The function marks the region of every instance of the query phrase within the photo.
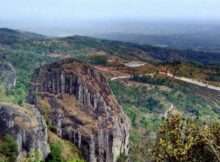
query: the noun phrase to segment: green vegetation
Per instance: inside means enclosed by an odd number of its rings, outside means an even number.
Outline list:
[[[107,57],[108,59],[107,55],[103,55],[105,54],[101,55],[80,55],[76,57],[78,59],[84,62],[85,62],[96,65],[106,65],[107,63]]]
[[[160,126],[160,130],[157,142],[153,151],[154,155],[154,161],[159,162],[163,161],[165,162],[169,162],[182,161],[180,162],[196,161],[213,162],[220,161],[220,148],[219,150],[220,144],[220,131],[219,123],[214,124],[206,123],[201,123],[201,121],[197,119],[188,118],[184,118],[178,115],[168,117],[165,122]]]
[[[196,116],[198,116],[204,118],[204,120],[211,120],[215,121],[219,120],[218,117],[220,115],[218,110],[220,109],[220,103],[218,102],[211,102],[202,98],[197,96],[194,91],[193,89],[184,85],[172,82],[172,80],[167,78],[163,78],[157,75],[153,77],[151,76],[141,76],[143,77],[137,76],[132,76],[131,80],[143,83],[147,83],[148,84],[161,86],[162,85],[171,88],[169,91],[161,91],[157,88],[155,89],[155,93],[156,92],[163,96],[168,101],[174,104],[178,109],[178,110],[184,112],[182,113],[190,114]],[[152,90],[147,92],[147,93],[151,92],[152,94]]]
[[[29,158],[31,162],[42,162],[43,161],[41,153],[40,154],[39,150],[35,149],[36,150],[32,150],[29,154]]]
[[[68,156],[67,154],[66,157],[63,157],[63,149],[66,149],[62,147],[63,145],[58,142],[54,142],[56,143],[51,143],[50,145],[51,149],[51,153],[48,156],[46,161],[49,162],[85,162],[82,158],[80,159],[76,158],[74,161],[74,159],[70,160],[71,156],[71,152],[66,153],[70,155]],[[69,151],[71,151],[70,149]]]
[[[125,154],[121,154],[118,160],[118,162],[126,162],[128,158]]]
[[[7,134],[4,137],[0,143],[0,162],[15,162],[17,158],[18,150],[18,146],[16,142],[13,138],[12,136]],[[42,156],[40,152],[36,149],[37,150],[32,150],[28,153],[27,157],[23,157],[22,159],[18,159],[19,162],[41,162],[42,160]]]
[[[132,130],[130,139],[132,144],[130,149],[129,158],[134,161],[140,162],[144,160],[151,161],[153,157],[152,158],[152,153],[154,146],[156,142],[159,127],[164,121],[163,115],[165,111],[169,109],[171,103],[177,107],[176,111],[182,114],[186,114],[187,116],[198,117],[200,121],[219,122],[219,114],[214,109],[211,102],[203,99],[195,95],[194,91],[189,88],[180,85],[176,83],[172,83],[169,79],[164,79],[164,78],[157,80],[158,77],[147,79],[144,82],[145,84],[140,83],[140,82],[135,85],[131,85],[121,81],[109,81],[109,84],[112,90],[118,101],[122,106],[125,112],[131,120],[132,124]],[[216,102],[214,107],[218,110],[220,109],[220,105]],[[159,86],[158,83],[162,84],[163,87]]]
[[[30,86],[30,77],[33,71],[39,66],[56,60],[43,55],[38,55],[30,51],[31,52],[23,51],[17,51],[5,49],[3,50],[4,49],[0,50],[0,58],[3,58],[9,62],[12,63],[16,70],[18,74],[17,82],[15,88],[8,88],[2,83],[0,83],[0,101],[5,102],[10,102],[12,103],[21,105],[26,102],[26,98],[27,92]]]
[[[3,155],[1,155],[0,160],[0,162],[8,162],[9,161],[8,158]]]
[[[46,161],[51,162],[62,162],[61,151],[62,148],[61,148],[59,144],[55,143],[53,143],[49,146],[51,147],[51,152],[48,157],[48,160]]]
[[[25,86],[19,82],[18,83],[16,86],[16,88],[8,88],[4,83],[0,82],[0,102],[5,102],[12,103],[16,104],[21,105],[24,103],[25,103],[26,91],[27,91]]]
[[[161,102],[160,96],[155,93],[156,94],[150,93],[149,92],[149,91],[153,91],[155,90],[150,87],[149,88],[143,87],[138,87],[128,86],[125,84],[121,82],[118,82],[110,81],[109,84],[118,101],[121,105],[134,106],[140,110],[142,111],[149,112],[160,112],[164,110],[163,101]]]
[[[146,83],[156,85],[162,85],[169,86],[173,86],[173,83],[172,85],[171,80],[167,78],[163,78],[157,75],[153,76],[145,75],[141,76],[137,75],[133,75],[131,79],[132,80],[138,82]]]
[[[48,131],[49,141],[49,143],[51,148],[51,152],[48,157],[46,161],[51,162],[85,162],[84,158],[83,157],[77,147],[72,143],[70,141],[59,138],[56,134],[51,131]]]
[[[172,63],[167,62],[159,63],[158,65],[162,71],[167,73],[168,72],[173,74],[176,76],[191,78],[205,82],[210,81],[213,85],[213,82],[219,82],[220,80],[220,65],[218,64],[208,64],[202,65],[204,64],[198,64],[194,63],[175,61],[177,62],[170,62]]]
[[[32,150],[28,153],[27,157],[23,157],[23,158],[18,160],[18,162],[43,162],[43,158],[39,150],[38,149],[34,149]]]
[[[158,128],[162,121],[162,118],[160,117],[160,113],[163,113],[164,109],[165,101],[159,99],[159,94],[153,92],[149,93],[150,90],[152,90],[152,87],[139,87],[127,86],[124,82],[109,81],[109,84],[118,101],[122,106],[125,112],[129,117],[132,123],[132,130],[130,138],[132,144],[130,149],[129,158],[133,161],[138,161],[136,162],[142,161],[147,158],[148,160],[151,156],[152,152],[151,152],[155,142],[156,134]]]
[[[17,156],[17,151],[18,147],[16,142],[13,138],[13,137],[9,135],[5,135],[3,139],[4,140],[0,142],[0,157],[2,157],[1,160],[3,161],[10,162],[14,162],[16,160]]]

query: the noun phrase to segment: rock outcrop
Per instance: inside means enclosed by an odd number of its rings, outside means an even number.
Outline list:
[[[12,88],[16,86],[16,83],[17,75],[16,71],[13,66],[9,63],[4,61],[0,61],[0,81],[3,81],[7,86]]]
[[[29,102],[38,106],[42,102],[50,105],[47,111],[43,107],[39,108],[48,120],[48,125],[61,137],[70,140],[78,146],[86,158],[90,162],[116,162],[121,154],[128,154],[129,142],[130,122],[116,102],[106,81],[105,77],[98,72],[90,65],[71,59],[66,59],[62,61],[43,66],[35,71],[32,77],[32,87],[29,93],[28,98]]]
[[[12,105],[3,103],[0,103],[0,139],[1,139],[7,134],[11,135],[16,141],[18,145],[18,159],[22,158],[30,152],[37,149],[41,154],[44,158],[46,158],[49,152],[49,146],[47,142],[48,141],[47,130],[47,129],[45,121],[38,110],[35,108],[29,105],[22,107]]]

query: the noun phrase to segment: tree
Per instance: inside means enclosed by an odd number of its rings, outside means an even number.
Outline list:
[[[178,115],[174,115],[166,119],[166,122],[160,127],[160,131],[158,140],[153,152],[155,162],[159,162],[163,161],[168,162],[186,162],[190,161],[195,162],[199,161],[208,162],[220,162],[220,132],[219,128],[220,128],[219,124],[213,124],[209,126],[200,122],[195,119],[186,119]]]

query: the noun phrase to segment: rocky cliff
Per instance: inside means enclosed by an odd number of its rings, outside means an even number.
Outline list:
[[[0,61],[0,81],[2,81],[9,87],[14,87],[16,86],[16,82],[17,76],[16,71],[13,66],[9,63],[4,61]]]
[[[43,158],[47,157],[47,156],[49,152],[49,147],[47,143],[47,130],[45,121],[38,110],[35,108],[27,105],[23,107],[15,106],[3,103],[0,103],[0,140],[7,134],[11,135],[16,141],[18,145],[18,159],[25,157],[28,153],[37,149],[41,154]]]
[[[130,123],[128,119],[124,114],[116,102],[106,81],[105,77],[98,72],[90,65],[82,63],[73,59],[66,59],[62,61],[41,67],[35,71],[32,77],[32,87],[29,93],[28,98],[29,102],[38,106],[42,113],[48,121],[48,125],[61,137],[70,140],[78,146],[86,158],[90,162],[116,162],[120,155],[121,154],[128,154]],[[47,110],[39,106],[42,103],[48,103]]]

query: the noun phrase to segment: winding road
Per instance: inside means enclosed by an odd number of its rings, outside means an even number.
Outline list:
[[[177,76],[173,77],[173,74],[169,73],[165,74],[167,73],[160,72],[160,74],[162,74],[176,79],[179,80],[189,83],[194,84],[198,86],[205,87],[209,89],[220,91],[220,87],[218,87],[206,84],[202,82],[188,78],[182,77],[175,77]]]
[[[174,105],[171,103],[170,102],[170,107],[164,114],[165,119],[166,118],[170,112],[174,109]]]
[[[208,88],[209,89],[220,91],[220,87],[218,87],[206,84],[202,82],[188,78],[182,77],[176,77],[178,76],[173,77],[173,74],[169,73],[160,72],[160,74],[167,75],[165,76],[171,77],[175,79],[183,81],[189,83],[194,84],[199,86]],[[131,78],[131,75],[122,75],[124,76],[120,76],[111,78],[111,81],[121,79],[127,79]],[[146,74],[150,76],[154,74]]]
[[[121,79],[130,79],[131,77],[131,75],[123,75],[125,76],[120,76],[111,78],[111,81]]]

